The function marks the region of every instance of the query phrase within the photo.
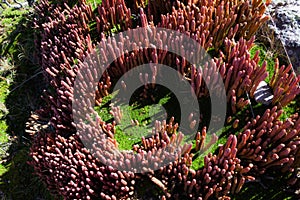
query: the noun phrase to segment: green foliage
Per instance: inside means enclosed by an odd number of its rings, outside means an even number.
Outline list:
[[[9,111],[6,107],[5,102],[6,98],[9,93],[9,87],[11,83],[13,80],[13,76],[11,72],[10,73],[11,68],[10,65],[6,65],[9,64],[1,59],[0,66],[0,160],[7,156],[7,151],[9,148],[10,143],[8,134],[7,133],[8,126],[6,122],[5,118]],[[8,168],[0,163],[0,176],[6,172],[7,172]]]
[[[5,121],[1,120],[0,123],[0,144],[7,142],[8,142],[8,137],[6,133],[7,127],[7,123],[6,125]]]
[[[26,9],[15,9],[8,8],[0,11],[0,80],[0,173],[0,189],[2,198],[13,199],[52,199],[44,186],[33,172],[33,168],[26,164],[29,158],[28,153],[30,144],[24,132],[25,124],[31,111],[37,109],[36,105],[40,103],[40,93],[36,89],[42,87],[41,78],[37,82],[33,82],[33,77],[42,78],[36,76],[37,71],[37,67],[33,58],[34,46],[34,38],[31,20],[30,8]]]
[[[5,20],[6,20],[10,18],[17,17],[14,19],[19,20],[20,20],[19,17],[20,16],[26,13],[28,13],[28,10],[26,9],[22,9],[6,8],[8,9],[4,9],[1,14],[2,21]],[[17,24],[17,22],[14,23]]]
[[[5,174],[3,173],[7,172],[7,168],[1,164],[0,165],[0,175]],[[1,181],[0,183],[1,185]]]
[[[167,111],[168,116],[175,116],[170,114],[169,110],[179,110],[172,107],[168,108],[168,104],[174,100],[174,96],[168,94],[161,97],[155,105],[145,98],[144,102],[133,98],[130,105],[119,104],[123,114],[123,117],[120,123],[116,125],[116,129],[115,138],[119,145],[119,150],[128,150],[132,149],[132,145],[140,143],[141,137],[151,135],[153,121],[161,117],[164,119],[166,118],[161,111],[161,106],[163,106]],[[210,152],[215,153],[218,149],[219,145],[226,143],[227,137],[231,134],[238,134],[246,122],[246,116],[251,117],[250,107],[248,107],[236,114],[231,123],[226,125],[222,130],[219,130],[215,133],[220,137],[218,141],[203,152],[195,152],[192,165],[192,169],[200,169],[204,164],[204,156]],[[112,100],[116,97],[117,93],[116,92],[103,98],[100,106],[95,107],[95,111],[98,113],[102,120],[112,124],[114,118],[110,112],[111,110]],[[209,115],[210,106],[208,104],[208,99],[204,100],[200,101],[202,114]],[[193,150],[195,147],[195,142],[194,137],[184,137],[184,143],[193,143]],[[239,125],[235,130],[231,124],[236,119],[240,119]],[[211,141],[212,133],[207,133],[205,145]],[[208,121],[204,121],[199,125],[201,131],[203,126],[207,125]],[[132,120],[137,121],[137,125],[132,125]],[[180,113],[176,113],[176,118],[179,118]],[[132,97],[136,96],[134,93]]]
[[[256,44],[251,48],[250,53],[252,59],[258,50],[259,52],[259,58],[260,56],[259,65],[261,66],[265,60],[267,63],[267,70],[269,74],[265,81],[266,81],[268,84],[270,80],[274,73],[275,68],[275,59],[277,56],[276,54],[269,50],[262,44]]]
[[[12,42],[11,41],[6,39],[10,39],[13,35],[13,37],[18,37],[19,34],[16,31],[15,34],[11,35],[16,29],[16,28],[22,19],[23,21],[24,16],[28,14],[28,10],[23,9],[17,10],[11,9],[13,8],[9,8],[4,10],[3,11],[0,16],[1,23],[0,32],[3,32],[3,34],[0,34],[0,48],[1,46],[0,53],[2,55],[8,52],[11,54],[15,52],[17,50],[13,48],[16,44],[16,41]]]
[[[26,199],[40,199],[40,198],[49,200],[54,199],[50,195],[48,191],[43,187],[43,183],[35,176],[33,174],[33,168],[26,163],[28,160],[28,147],[20,149],[17,154],[11,157],[11,162],[4,165],[0,166],[0,172],[2,171],[4,173],[1,177],[0,184],[0,190],[5,193],[6,198],[11,199],[22,199],[22,197],[26,197]]]
[[[161,111],[161,106],[165,105],[170,98],[168,95],[161,99],[160,99],[157,105],[142,105],[138,102],[134,102],[132,105],[128,105],[120,104],[120,108],[122,112],[123,116],[120,123],[116,125],[116,129],[115,138],[119,144],[119,150],[128,150],[132,149],[132,145],[140,142],[142,136],[146,137],[147,135],[151,135],[152,127],[151,123],[153,123],[156,118],[162,117],[163,113]],[[107,96],[103,98],[100,106],[95,107],[95,110],[99,115],[103,121],[109,122],[113,122],[113,115],[110,113],[111,109],[111,100],[115,97],[116,93]],[[133,119],[137,124],[131,124]]]
[[[109,31],[112,33],[118,33],[120,30],[121,29],[120,24],[116,24],[118,25],[114,25],[112,29]]]
[[[299,106],[300,102],[300,95],[298,95],[292,102],[287,105],[288,106],[283,107],[283,111],[284,111],[282,115],[280,117],[281,120],[285,120],[286,119],[292,115],[298,112],[299,114],[300,108]]]
[[[87,0],[87,4],[88,2],[91,6],[93,10],[97,9],[98,5],[101,5],[102,1],[103,0]]]
[[[191,169],[197,170],[203,167],[204,165],[204,157],[208,155],[210,153],[217,152],[219,145],[224,144],[226,143],[227,139],[226,137],[220,137],[222,138],[218,139],[216,143],[211,146],[205,151],[203,152],[199,151],[195,153],[191,167]],[[211,138],[211,134],[208,134],[206,139],[206,143],[208,143],[208,140],[209,142]],[[195,144],[195,140],[193,143]]]

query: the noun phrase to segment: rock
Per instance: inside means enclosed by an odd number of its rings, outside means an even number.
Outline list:
[[[254,98],[256,102],[261,103],[265,105],[269,105],[272,101],[274,96],[273,95],[272,90],[265,81],[261,81],[258,86],[255,92],[254,93]]]
[[[300,0],[272,0],[271,4],[268,7],[268,11],[272,19],[269,23],[269,27],[274,30],[276,34],[281,40],[286,49],[286,53],[287,53],[289,57],[294,69],[299,72],[300,66]]]

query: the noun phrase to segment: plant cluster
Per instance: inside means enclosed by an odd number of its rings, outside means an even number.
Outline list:
[[[104,0],[94,10],[86,1],[52,1],[42,0],[35,8],[36,43],[40,65],[50,86],[49,90],[45,91],[43,98],[48,105],[36,112],[40,118],[49,118],[50,126],[46,129],[38,131],[33,135],[34,140],[30,154],[32,158],[31,165],[53,193],[62,196],[66,199],[147,199],[151,198],[164,199],[206,199],[215,198],[228,199],[241,190],[245,182],[250,182],[266,174],[277,172],[284,176],[288,176],[288,184],[296,189],[300,183],[297,177],[300,153],[300,119],[297,112],[284,120],[280,119],[283,109],[296,98],[300,91],[299,78],[294,75],[290,66],[280,66],[276,59],[275,69],[269,84],[274,96],[271,104],[267,106],[258,104],[254,105],[254,94],[260,83],[269,76],[266,67],[267,63],[259,64],[259,51],[252,57],[250,51],[254,44],[254,33],[268,18],[264,13],[266,6],[262,0],[242,1],[233,0],[165,1],[156,0],[152,1],[135,0],[126,2],[122,0]],[[78,115],[85,113],[84,109],[93,110],[97,106],[103,106],[104,98],[110,95],[113,86],[124,73],[142,64],[153,63],[168,65],[178,71],[192,86],[199,101],[210,96],[207,88],[214,88],[217,81],[216,73],[221,75],[225,86],[228,106],[226,128],[221,134],[206,134],[206,123],[202,116],[199,131],[193,139],[193,144],[184,143],[179,153],[169,157],[162,151],[169,150],[185,142],[184,133],[178,132],[178,124],[173,116],[163,121],[157,121],[149,138],[142,137],[140,142],[132,146],[133,155],[122,156],[118,162],[127,170],[120,171],[111,166],[116,166],[115,159],[110,160],[105,157],[105,164],[98,159],[106,153],[103,149],[118,148],[118,142],[116,138],[118,121],[122,118],[122,111],[114,106],[110,112],[114,119],[110,122],[100,118],[95,126],[84,123],[74,124],[71,104],[74,98],[74,80],[79,76],[92,80],[94,71],[89,71],[83,74],[78,71],[84,67],[83,61],[98,43],[105,42],[109,49],[100,49],[100,56],[109,56],[121,50],[122,44],[116,45],[109,37],[116,33],[136,28],[137,27],[154,27],[160,27],[175,30],[185,34],[199,42],[204,49],[212,54],[213,58],[203,66],[203,70],[199,71],[182,57],[171,53],[150,48],[139,48],[137,43],[134,51],[126,53],[112,63],[99,81],[95,94],[95,106],[82,101],[82,110],[78,110]],[[160,74],[154,68],[151,74],[142,74],[140,82],[145,83],[138,100],[151,99],[156,102],[153,90],[158,86],[146,84],[148,78],[154,79]],[[169,164],[153,172],[149,163],[156,165],[170,158]],[[172,45],[161,31],[156,39],[162,43]],[[83,140],[93,140],[93,151],[83,145]],[[144,161],[138,170],[129,163]],[[76,128],[87,130],[84,136],[76,134]],[[201,165],[196,155],[205,154]],[[193,128],[195,121],[190,115],[190,127]],[[197,49],[190,50],[182,49],[188,53],[196,53]],[[203,74],[210,77],[209,81],[203,81]],[[108,144],[104,144],[104,136],[109,137]],[[82,85],[79,91],[87,91],[86,86]],[[216,147],[218,137],[223,143]],[[137,125],[141,122],[137,120],[132,123]],[[143,169],[144,173],[135,172]],[[126,90],[126,82],[122,88]]]

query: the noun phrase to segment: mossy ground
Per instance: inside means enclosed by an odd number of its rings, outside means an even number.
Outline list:
[[[31,8],[16,9],[8,8],[2,9],[0,6],[0,199],[53,199],[42,183],[34,173],[33,168],[27,164],[29,157],[28,155],[31,144],[29,136],[25,132],[25,124],[32,111],[38,109],[41,104],[40,95],[45,84],[43,84],[43,78],[34,58],[33,52],[34,46],[34,35],[31,22],[32,17]]]
[[[269,74],[269,75],[265,80],[268,84],[275,71],[274,65],[275,67],[275,62],[274,58],[275,58],[279,55],[276,55],[276,53],[270,50],[268,50],[266,46],[262,43],[257,43],[251,48],[250,53],[252,56],[253,57],[255,55],[256,51],[259,51],[259,58],[260,56],[259,65],[261,66],[265,60],[267,63],[267,70]]]

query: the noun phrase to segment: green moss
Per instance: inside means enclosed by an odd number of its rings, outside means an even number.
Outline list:
[[[299,108],[300,101],[299,103],[300,97],[300,95],[299,95],[294,99],[296,100],[294,100],[287,105],[288,106],[283,107],[283,111],[284,111],[282,115],[280,117],[281,120],[284,120],[288,118],[292,115],[298,112],[299,114],[300,106]]]
[[[120,123],[116,125],[116,132],[114,136],[119,144],[119,150],[128,150],[132,149],[132,145],[141,142],[141,137],[149,135],[152,133],[152,126],[149,124],[153,123],[153,119],[156,119],[162,115],[161,111],[161,107],[167,103],[170,98],[171,97],[167,96],[159,100],[158,105],[142,105],[135,101],[131,106],[122,104],[120,106],[123,116]],[[104,97],[100,106],[95,107],[95,110],[99,115],[103,121],[109,122],[113,122],[113,117],[110,113],[111,110],[110,105],[111,101],[117,93]],[[132,120],[136,121],[139,123],[132,126]]]
[[[1,25],[1,26],[3,29],[4,34],[1,34],[0,37],[0,42],[3,42],[4,39],[8,37],[10,33],[14,30],[16,26],[22,19],[24,15],[28,14],[28,10],[22,9],[17,9],[17,10],[10,8],[4,10],[3,11],[0,15]]]
[[[266,61],[267,63],[267,70],[269,74],[269,75],[265,80],[268,84],[270,80],[274,73],[275,67],[274,69],[275,63],[275,59],[277,56],[275,52],[274,54],[271,50],[267,50],[267,48],[262,44],[255,44],[250,50],[250,54],[252,59],[258,50],[259,52],[260,61],[259,59],[259,65],[262,66],[263,62]]]
[[[6,131],[8,127],[5,121],[3,120],[1,120],[0,123],[0,144],[3,143],[8,142],[8,137],[6,133]]]
[[[1,81],[0,82],[0,102],[3,103],[4,103],[5,99],[9,92],[9,86],[10,80],[5,78],[6,77],[2,77],[1,77],[1,73],[0,72],[0,80],[1,80],[1,78],[4,80]],[[1,106],[0,108],[3,109]]]
[[[14,61],[15,63],[15,58],[11,58],[14,56],[17,57],[16,53],[20,53],[19,49],[24,48],[29,48],[26,46],[19,46],[19,39],[22,35],[20,34],[27,35],[26,31],[32,30],[28,27],[24,26],[26,21],[31,19],[30,18],[30,11],[27,9],[17,9],[7,8],[0,14],[0,18],[1,28],[0,32],[3,31],[3,34],[0,34],[0,55],[2,56],[6,56],[6,57],[10,62]],[[32,37],[28,37],[27,40],[31,39],[31,40],[35,39]]]
[[[25,14],[29,12],[27,9],[21,9],[7,8],[6,10],[5,8],[1,14],[1,18],[8,18],[17,17],[21,15]]]
[[[193,163],[192,161],[191,169],[197,170],[203,167],[204,165],[204,157],[208,155],[211,151],[211,153],[217,152],[219,145],[224,144],[226,143],[227,139],[228,138],[223,137],[219,139],[218,139],[216,143],[214,144],[209,148],[206,151],[202,152],[196,152],[193,158]],[[208,133],[206,140],[209,141],[210,141],[210,136]]]
[[[103,0],[87,0],[87,4],[88,2],[91,6],[94,11],[98,6],[99,5],[101,5],[102,1]]]
[[[0,176],[8,171],[8,168],[7,168],[1,164],[0,165]],[[2,184],[1,180],[0,183],[1,184]]]
[[[137,144],[141,142],[141,137],[151,135],[152,125],[153,119],[156,119],[160,117],[165,118],[161,116],[161,108],[158,106],[154,106],[152,101],[148,99],[141,100],[135,97],[139,96],[138,93],[134,93],[129,105],[119,105],[123,113],[123,117],[120,123],[116,127],[115,138],[119,144],[119,150],[131,150],[133,144]],[[252,115],[249,105],[242,110],[235,114],[231,122],[225,125],[225,127],[221,130],[217,130],[216,133],[219,137],[218,141],[210,147],[204,152],[194,152],[195,144],[194,136],[188,138],[184,136],[184,143],[192,143],[194,156],[192,164],[192,169],[200,169],[204,163],[204,156],[211,152],[212,153],[216,153],[220,144],[226,144],[227,139],[230,134],[238,134],[247,122],[246,118],[250,118]],[[110,107],[111,101],[118,93],[114,93],[103,98],[101,106],[95,108],[102,120],[111,123],[114,121],[113,117],[110,113],[111,109]],[[179,118],[180,114],[173,111],[179,109],[174,109],[174,103],[175,99],[172,95],[165,92],[166,96],[160,95],[160,100],[156,101],[157,105],[163,106],[169,116],[176,116],[175,118]],[[203,99],[203,97],[199,103],[201,107],[201,112],[206,116],[210,116],[209,109],[210,111],[209,99]],[[259,113],[264,112],[265,108],[261,105],[255,105],[254,112]],[[240,120],[238,127],[234,129],[231,125],[236,118]],[[212,133],[207,133],[207,137],[205,142],[205,146],[211,139]],[[207,126],[208,121],[203,121],[199,126],[199,130],[201,130],[203,126]],[[137,120],[138,125],[131,125],[133,120]],[[128,110],[128,116],[124,114],[127,108]],[[174,112],[170,115],[171,110]]]
[[[40,94],[37,90],[37,87],[42,87],[41,80],[38,80],[38,84],[32,82],[33,79],[27,80],[37,72],[37,68],[34,64],[33,54],[34,50],[34,39],[30,12],[31,8],[25,9],[18,9],[14,10],[9,8],[4,10],[0,15],[0,70],[0,162],[0,185],[1,197],[7,199],[52,199],[44,186],[33,172],[33,167],[26,164],[29,158],[28,154],[30,145],[24,132],[25,124],[31,111],[37,109],[36,105],[39,101],[36,96],[40,99]],[[12,142],[10,138],[16,138]]]
[[[118,33],[121,29],[121,28],[120,24],[116,24],[118,25],[114,25],[112,29],[109,31],[112,33]]]
[[[0,71],[0,144],[8,142],[8,136],[6,132],[6,131],[8,127],[5,120],[5,117],[8,112],[8,111],[5,105],[5,100],[9,92],[10,80],[11,77],[7,76],[7,79],[6,77],[2,77],[1,74],[4,74],[4,71]],[[0,154],[1,156],[1,152]]]

